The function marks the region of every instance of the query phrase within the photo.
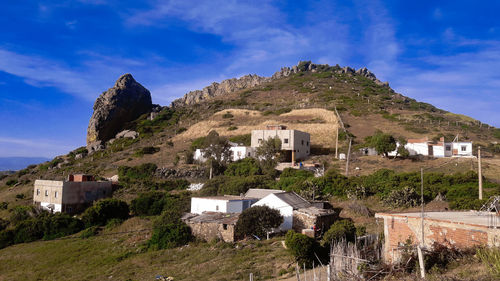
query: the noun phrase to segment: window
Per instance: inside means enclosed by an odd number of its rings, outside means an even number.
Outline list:
[[[451,146],[447,145],[446,147],[446,151],[451,151]]]
[[[220,210],[219,209],[219,206],[217,204],[216,206],[216,211]]]
[[[463,152],[467,151],[467,146],[463,145],[461,147],[461,151]]]
[[[284,141],[285,144],[288,144],[289,143],[289,139],[287,138],[285,138]]]
[[[302,140],[301,143],[301,145],[304,145],[304,140]]]
[[[309,141],[307,141],[307,146],[309,146]]]
[[[251,153],[249,152],[247,154],[249,158],[251,155]]]
[[[36,189],[36,195],[40,195],[40,189]]]
[[[54,196],[54,198],[57,198],[58,196],[58,191],[55,191]]]
[[[262,139],[258,139],[258,144],[261,144],[262,143]]]
[[[47,190],[45,190],[45,195],[46,197],[49,196],[49,191]]]

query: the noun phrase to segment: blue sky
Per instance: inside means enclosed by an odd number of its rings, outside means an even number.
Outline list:
[[[100,93],[111,87],[122,73],[132,73],[136,79],[151,91],[155,103],[166,105],[190,90],[199,89],[213,82],[252,73],[268,76],[283,66],[293,66],[300,60],[311,60],[316,63],[348,65],[357,68],[367,66],[381,81],[388,81],[397,92],[453,112],[469,115],[486,123],[500,127],[500,93],[500,25],[497,19],[500,3],[496,1],[271,1],[137,1],[91,0],[59,1],[10,1],[0,9],[0,146],[0,156],[38,156],[53,157],[85,144],[86,130],[94,102]]]

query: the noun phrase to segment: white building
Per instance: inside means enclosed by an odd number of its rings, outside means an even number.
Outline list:
[[[267,206],[273,209],[279,210],[285,221],[280,225],[279,230],[284,231],[292,229],[293,225],[293,218],[294,210],[311,207],[313,205],[306,200],[293,192],[283,192],[279,193],[272,193],[263,198],[252,205],[255,206]]]
[[[411,156],[421,155],[439,158],[444,157],[472,157],[472,142],[460,142],[456,139],[452,142],[446,143],[442,136],[439,141],[435,142],[429,141],[428,138],[418,139],[408,139],[405,147],[408,151]],[[389,153],[389,156],[396,156],[397,149]],[[401,146],[397,142],[397,147]]]
[[[238,144],[231,142],[229,142],[230,146],[230,151],[231,155],[230,157],[230,161],[236,161],[249,157],[255,157],[255,151],[256,149],[252,147],[242,146]],[[194,153],[193,158],[195,161],[204,162],[207,160],[204,156],[204,153],[202,149],[196,149]]]
[[[285,126],[281,125],[268,125],[266,130],[252,130],[251,139],[251,147],[255,148],[259,147],[262,142],[270,138],[278,137],[281,141],[282,150],[286,151],[286,161],[293,162],[296,160],[302,160],[307,158],[310,154],[310,134],[308,133],[297,130],[287,130]]]
[[[275,193],[281,193],[285,192],[284,190],[270,189],[249,189],[245,194],[244,196],[250,198],[262,199],[263,198],[270,194]]]
[[[191,209],[190,213],[197,214],[201,214],[204,212],[210,212],[233,213],[240,213],[244,210],[252,206],[258,199],[252,198],[226,195],[224,196],[197,197],[191,197]]]

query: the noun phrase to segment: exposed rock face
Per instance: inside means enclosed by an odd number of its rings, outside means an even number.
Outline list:
[[[237,79],[235,78],[224,80],[220,84],[215,82],[201,90],[197,90],[189,92],[181,98],[174,101],[173,106],[189,105],[197,103],[203,100],[233,92],[238,90],[252,87],[257,86],[265,82],[271,81],[271,79],[266,77],[261,77],[257,75],[246,75]]]
[[[87,134],[87,149],[91,152],[100,149],[105,142],[113,138],[119,132],[123,130],[126,123],[134,120],[143,114],[151,112],[152,106],[151,93],[134,79],[131,74],[124,74],[117,80],[116,84],[98,97],[93,107],[94,111],[89,123]]]
[[[181,98],[173,101],[172,106],[192,105],[211,98],[214,97],[226,94],[239,90],[253,87],[278,79],[284,78],[297,73],[309,71],[312,72],[318,72],[326,69],[331,70],[337,73],[353,75],[359,75],[367,78],[373,81],[378,85],[388,87],[390,85],[386,82],[382,82],[376,78],[376,76],[365,67],[357,70],[347,66],[342,68],[338,67],[331,67],[327,65],[316,64],[309,62],[299,62],[298,65],[290,67],[283,67],[270,77],[263,77],[256,75],[246,75],[238,79],[235,78],[222,81],[220,84],[215,82],[201,90],[197,90],[189,92]]]

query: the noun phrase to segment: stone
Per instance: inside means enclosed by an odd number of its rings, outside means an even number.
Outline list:
[[[131,74],[125,74],[119,78],[114,86],[101,94],[97,99],[94,105],[94,111],[90,120],[87,132],[87,149],[91,152],[102,149],[104,143],[114,137],[118,132],[122,131],[127,123],[135,120],[142,115],[150,112],[153,106],[150,92],[140,84],[134,80]]]
[[[136,132],[131,130],[124,130],[120,132],[115,136],[116,139],[123,138],[130,138],[135,139],[140,135]]]

